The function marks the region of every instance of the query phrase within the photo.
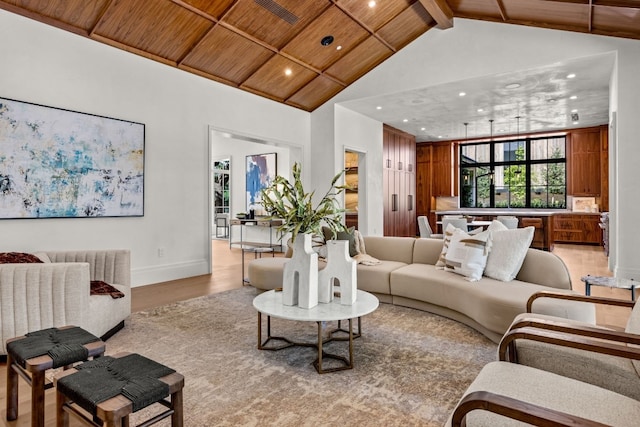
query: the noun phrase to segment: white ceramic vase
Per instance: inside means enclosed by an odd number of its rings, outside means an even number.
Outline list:
[[[329,240],[327,243],[327,264],[325,268],[318,272],[318,298],[320,303],[328,303],[333,300],[335,291],[339,291],[340,297],[340,303],[343,305],[352,305],[355,303],[357,294],[357,262],[350,257],[348,248],[349,242],[345,240]],[[336,281],[340,287],[335,287]]]
[[[298,234],[293,243],[293,251],[292,258],[284,264],[283,277],[283,304],[291,306],[297,305],[301,308],[314,308],[318,303],[318,255],[313,250],[311,245],[312,239],[312,235],[308,234]]]

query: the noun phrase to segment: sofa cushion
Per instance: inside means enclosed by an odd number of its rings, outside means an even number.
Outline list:
[[[506,230],[491,232],[491,249],[485,266],[484,275],[499,280],[507,282],[513,280],[519,272],[534,235],[535,228],[531,226],[523,228]]]
[[[550,289],[543,286],[518,281],[504,282],[485,277],[478,281],[471,283],[459,275],[449,272],[436,269],[434,265],[422,264],[412,264],[392,271],[390,279],[391,295],[418,300],[445,307],[464,314],[494,333],[503,334],[517,315],[526,311],[526,302],[533,293]],[[593,323],[595,318],[595,308],[590,304],[547,299],[542,299],[533,304],[536,312]]]
[[[334,240],[345,240],[349,242],[349,254],[352,258],[359,253],[359,243],[355,234],[355,227],[351,227],[344,231],[338,231],[334,238],[333,232],[330,228],[325,226],[322,229],[325,241]]]
[[[385,260],[398,262],[408,264],[412,262],[413,256],[414,245],[417,239],[410,237],[393,237],[371,236],[365,236],[364,240],[366,245],[366,253],[371,256],[380,260]]]
[[[391,273],[399,268],[407,266],[407,264],[402,262],[381,260],[381,263],[376,265],[369,265],[357,264],[357,288],[364,291],[388,295],[391,293],[390,286],[390,277]]]
[[[470,281],[478,281],[482,276],[487,260],[491,243],[491,233],[487,231],[471,236],[462,230],[456,229],[453,234],[445,258],[445,270],[450,271],[463,276]]]

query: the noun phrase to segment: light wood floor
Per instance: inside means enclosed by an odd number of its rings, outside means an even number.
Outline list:
[[[173,302],[242,287],[241,254],[240,249],[229,249],[228,242],[223,240],[212,240],[213,274],[166,282],[132,289],[132,311],[140,311]],[[587,274],[611,276],[607,266],[607,260],[601,247],[574,245],[556,245],[554,252],[564,260],[571,274],[574,289],[584,294],[584,285],[579,278]],[[6,363],[2,363],[0,369],[0,426],[10,426],[21,427],[30,425],[30,390],[20,379],[19,410],[19,419],[13,422],[6,422]],[[598,310],[598,323],[624,327],[629,312],[622,309],[615,309],[608,311]],[[55,393],[50,389],[46,394],[46,426],[55,426]],[[592,287],[592,295],[605,296],[625,299],[630,298],[629,291],[596,287]],[[79,422],[72,420],[71,427],[81,426]],[[246,262],[253,258],[253,254],[246,254]]]

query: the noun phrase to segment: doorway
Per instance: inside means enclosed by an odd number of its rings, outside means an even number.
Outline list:
[[[230,158],[226,157],[217,160],[213,160],[211,173],[212,179],[212,202],[213,222],[212,227],[215,231],[212,237],[219,239],[228,239],[229,235],[230,207],[230,190],[231,162]]]
[[[366,230],[367,226],[366,191],[366,153],[353,148],[345,147],[344,153],[345,184],[351,188],[345,190],[344,197],[345,219],[345,225],[360,230]]]

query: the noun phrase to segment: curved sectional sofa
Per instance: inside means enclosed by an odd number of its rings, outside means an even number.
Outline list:
[[[573,293],[569,272],[561,259],[552,253],[529,248],[519,272],[514,280],[505,282],[483,276],[479,281],[470,282],[462,276],[452,272],[435,268],[443,247],[443,239],[366,236],[364,240],[367,254],[381,261],[378,265],[358,265],[357,270],[358,289],[373,293],[383,302],[419,309],[453,319],[474,328],[496,343],[500,340],[516,316],[526,311],[526,303],[531,295],[540,291],[549,291]],[[534,312],[595,323],[595,309],[591,304],[548,299],[538,299],[533,307]],[[258,289],[267,290],[282,286],[282,267],[287,258],[264,258],[250,261],[248,269],[250,283]]]

